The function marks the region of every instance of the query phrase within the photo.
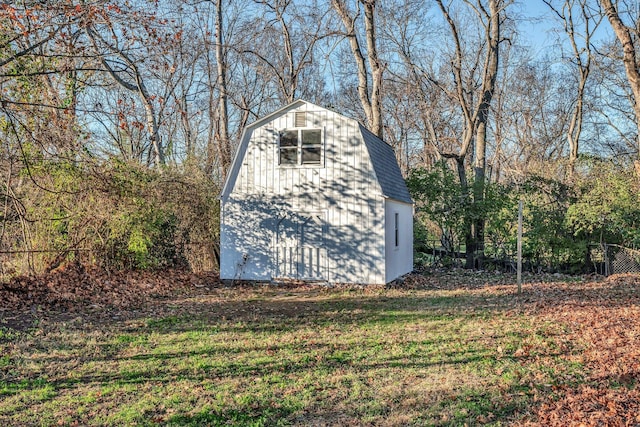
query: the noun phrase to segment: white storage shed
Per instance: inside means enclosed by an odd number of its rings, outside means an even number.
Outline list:
[[[336,283],[381,284],[389,282],[413,270],[413,203],[399,169],[393,149],[356,121],[305,101],[299,100],[249,125],[245,129],[221,195],[220,264],[220,278],[228,280],[268,281],[287,279]]]

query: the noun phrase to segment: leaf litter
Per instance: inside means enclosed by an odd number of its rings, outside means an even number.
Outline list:
[[[114,312],[121,313],[142,309],[152,313],[165,307],[186,309],[212,293],[223,299],[226,291],[240,302],[233,313],[218,313],[222,316],[254,316],[266,315],[283,318],[298,315],[306,309],[304,300],[311,294],[331,296],[332,292],[354,291],[354,295],[376,293],[382,295],[430,290],[460,297],[476,296],[469,310],[479,309],[499,312],[506,316],[524,315],[540,323],[561,325],[564,334],[560,339],[559,356],[583,367],[584,377],[560,376],[555,384],[529,384],[533,394],[533,404],[518,418],[509,422],[519,425],[596,425],[621,426],[640,425],[640,276],[631,274],[610,276],[606,279],[598,276],[575,277],[555,275],[526,275],[521,295],[517,293],[514,275],[460,270],[434,271],[410,275],[385,287],[331,287],[298,283],[289,283],[270,286],[239,284],[231,287],[223,285],[215,273],[196,274],[178,270],[155,272],[108,271],[73,263],[45,275],[33,277],[17,277],[0,285],[0,327],[26,328],[31,326],[29,321],[44,313],[83,313],[88,316]],[[261,304],[260,311],[250,306],[251,301],[262,298],[267,299],[275,296],[285,301],[297,299],[296,305]],[[526,344],[511,353],[514,358],[533,357],[534,346]],[[496,422],[490,412],[475,420],[477,424]]]

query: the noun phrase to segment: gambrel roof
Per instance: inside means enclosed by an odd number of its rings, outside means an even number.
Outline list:
[[[396,159],[395,154],[391,146],[375,135],[363,126],[361,124],[359,127],[368,151],[378,181],[382,189],[383,195],[388,198],[407,203],[412,204],[413,202],[407,188]]]
[[[353,119],[343,117],[354,122],[355,128],[359,130],[371,161],[375,175],[384,197],[408,204],[414,204],[408,191],[397,162],[393,148]],[[306,104],[316,109],[327,109],[303,100],[297,100],[269,114],[246,126],[244,130],[232,165],[223,188],[221,196],[224,200],[232,190],[245,154],[252,131],[280,115]]]

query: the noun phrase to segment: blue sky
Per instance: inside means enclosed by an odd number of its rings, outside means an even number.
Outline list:
[[[557,18],[550,10],[548,6],[541,0],[524,0],[519,3],[520,12],[523,18],[519,24],[523,35],[523,42],[530,45],[538,54],[543,54],[547,49],[552,48],[557,41],[558,34],[555,32],[563,30]],[[598,29],[598,34],[597,39],[607,38],[613,34],[609,23],[605,18]],[[560,34],[565,40],[567,36]]]

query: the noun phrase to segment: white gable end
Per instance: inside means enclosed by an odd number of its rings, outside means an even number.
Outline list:
[[[231,193],[238,194],[257,193],[280,194],[321,191],[331,193],[365,191],[382,194],[381,187],[376,179],[371,160],[362,139],[359,124],[355,121],[323,108],[303,101],[297,101],[287,108],[279,110],[247,127],[244,133],[230,172],[222,192],[222,199],[228,198]],[[296,113],[304,112],[306,117],[306,128],[321,130],[323,141],[321,165],[299,165],[292,167],[280,165],[279,158],[279,137],[281,131],[297,129],[295,125]]]
[[[244,133],[222,194],[221,223],[221,279],[268,280],[283,278],[358,283],[385,283],[389,276],[385,271],[385,195],[379,181],[380,167],[375,170],[370,153],[359,124],[354,120],[304,101],[298,101],[248,126]]]

